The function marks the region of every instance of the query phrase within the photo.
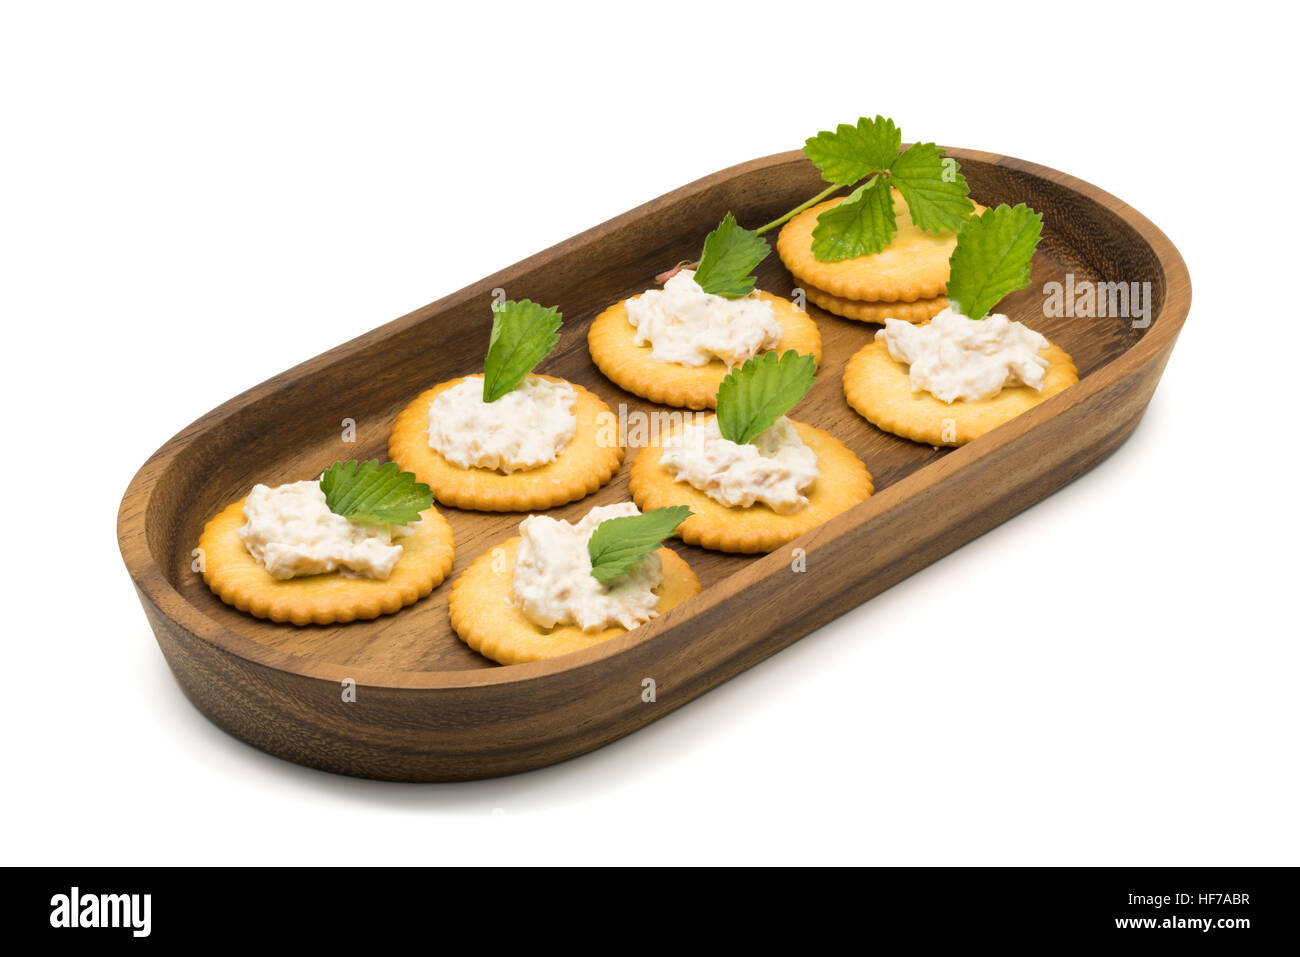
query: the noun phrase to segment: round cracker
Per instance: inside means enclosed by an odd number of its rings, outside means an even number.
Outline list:
[[[897,189],[893,193],[897,231],[890,243],[878,253],[835,262],[819,262],[812,253],[812,236],[819,214],[843,201],[843,196],[816,205],[794,217],[782,228],[777,241],[778,255],[803,288],[810,285],[840,299],[868,302],[910,302],[944,296],[949,275],[948,261],[956,244],[956,232],[925,232],[913,223],[910,212]],[[975,213],[983,212],[984,206],[975,204]]]
[[[1077,370],[1070,355],[1051,343],[1042,354],[1050,361],[1041,393],[1027,386],[1006,388],[992,398],[974,401],[960,400],[948,404],[925,392],[912,392],[907,364],[893,360],[884,341],[874,341],[851,356],[843,375],[843,387],[849,405],[870,422],[884,430],[911,440],[937,446],[959,446],[980,436],[1078,382]]]
[[[811,489],[805,492],[810,504],[793,514],[780,514],[760,502],[748,507],[728,507],[687,483],[677,481],[659,462],[662,442],[685,427],[685,422],[643,449],[632,463],[629,479],[630,495],[642,511],[674,505],[688,505],[694,513],[677,528],[684,542],[713,550],[753,554],[772,551],[869,497],[874,491],[872,477],[858,456],[830,433],[799,422],[791,422],[802,440],[817,456],[819,475]]]
[[[824,310],[844,318],[883,325],[886,317],[916,323],[926,322],[949,306],[949,300],[944,296],[907,302],[866,302],[840,298],[808,284],[802,287],[808,300]]]
[[[699,410],[716,407],[717,389],[730,370],[726,363],[716,358],[699,367],[653,359],[651,345],[634,345],[636,329],[629,320],[625,300],[608,308],[592,321],[588,334],[588,344],[593,361],[606,377],[626,391],[660,404]],[[821,336],[814,319],[786,299],[759,290],[758,297],[772,304],[783,333],[775,351],[793,350],[799,353],[813,355],[820,365],[822,351]]]
[[[443,382],[421,394],[400,413],[394,423],[389,440],[389,458],[431,487],[438,502],[457,508],[482,511],[531,511],[548,509],[583,498],[608,483],[623,462],[624,451],[615,438],[611,444],[600,439],[612,431],[601,427],[602,422],[614,422],[612,410],[599,397],[575,383],[568,383],[576,393],[574,412],[577,420],[575,435],[554,461],[538,468],[505,474],[490,469],[463,468],[449,461],[428,445],[428,407],[437,394],[465,380],[461,378]],[[542,374],[538,377],[553,382],[567,381]]]
[[[348,577],[336,572],[284,580],[274,578],[249,552],[237,532],[244,524],[243,499],[229,506],[207,523],[198,543],[203,553],[205,582],[222,601],[257,617],[302,626],[310,624],[324,625],[371,619],[394,613],[426,596],[450,574],[454,558],[454,542],[451,527],[435,508],[426,509],[411,534],[395,541],[404,549],[387,580]]]
[[[501,664],[516,664],[554,657],[587,648],[625,633],[627,629],[617,626],[594,632],[586,632],[574,625],[559,625],[545,630],[528,619],[511,601],[516,551],[521,539],[516,536],[478,557],[453,583],[449,599],[449,614],[452,626],[462,640],[477,652]],[[686,561],[668,548],[659,548],[664,580],[654,591],[660,598],[658,609],[661,614],[701,591],[701,585]]]

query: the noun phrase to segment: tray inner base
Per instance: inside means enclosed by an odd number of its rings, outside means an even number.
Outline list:
[[[340,458],[386,458],[387,428],[406,401],[441,378],[422,374],[418,357],[390,370],[404,386],[387,390],[393,397],[381,407],[357,412],[342,398],[312,417],[320,420],[298,433],[297,444],[273,445],[270,458],[250,453],[244,483],[219,493],[207,488],[195,496],[168,549],[176,587],[191,604],[246,637],[295,655],[339,665],[395,671],[443,671],[500,666],[476,654],[456,638],[447,621],[448,582],[424,600],[394,616],[342,626],[302,628],[258,620],[221,604],[190,568],[190,554],[206,516],[259,481],[275,484],[316,475],[323,465]],[[847,406],[841,390],[841,373],[850,355],[870,341],[879,326],[839,319],[808,304],[823,333],[824,361],[813,389],[794,416],[832,431],[867,463],[878,492],[948,453],[891,436],[869,425]],[[1072,272],[1076,281],[1102,279],[1067,253],[1059,256],[1047,247],[1036,258],[1032,285],[1005,300],[1001,310],[1041,331],[1071,354],[1084,377],[1126,351],[1140,335],[1127,320],[1043,317],[1043,284]],[[609,302],[649,288],[654,271],[690,255],[690,245],[680,252],[645,264],[645,276],[614,295],[591,293],[579,285],[557,300],[567,317],[560,346],[539,370],[570,379],[599,394],[616,411],[668,411],[617,389],[594,368],[586,351],[586,324]],[[454,530],[457,550],[453,578],[486,549],[514,534],[520,515],[476,513],[442,508]],[[753,559],[711,552],[677,543],[673,545],[690,563],[707,589]],[[575,521],[593,506],[627,500],[627,469],[635,452],[631,450],[616,479],[594,496],[547,513]],[[788,296],[795,283],[774,254],[759,269],[759,288]],[[480,370],[475,357],[481,354],[476,333],[459,367],[461,375]],[[339,425],[345,416],[357,419],[357,442],[344,445]],[[532,295],[526,288],[508,292],[517,297]],[[192,506],[205,499],[213,503],[202,511]],[[484,297],[479,313],[486,316],[489,303]]]

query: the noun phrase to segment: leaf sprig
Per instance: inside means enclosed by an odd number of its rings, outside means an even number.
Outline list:
[[[804,152],[831,185],[816,196],[754,232],[759,235],[782,224],[847,186],[857,186],[842,202],[820,214],[813,235],[812,253],[820,261],[838,261],[879,252],[889,244],[897,230],[891,187],[899,190],[914,223],[925,232],[957,231],[974,210],[967,183],[954,160],[947,159],[934,143],[916,143],[901,153],[901,131],[892,120],[879,115],[874,119],[860,118],[856,125],[840,124],[835,131],[823,131],[805,141]]]
[[[755,288],[751,272],[771,251],[761,236],[847,187],[855,187],[844,200],[819,214],[812,241],[812,252],[817,260],[829,263],[878,253],[890,243],[898,230],[893,191],[897,189],[915,226],[927,232],[959,231],[974,212],[967,182],[955,160],[947,157],[934,143],[915,143],[903,152],[901,129],[890,119],[877,115],[873,120],[862,116],[855,125],[841,124],[833,131],[823,131],[805,141],[804,153],[818,168],[829,187],[771,222],[751,231],[740,227],[730,212],[707,238],[694,278],[706,291],[732,299],[748,294]],[[678,270],[670,270],[657,278],[663,282]]]
[[[680,524],[693,514],[689,506],[672,506],[650,510],[639,515],[613,518],[600,523],[588,541],[588,551],[592,566],[592,574],[598,581],[605,582],[625,575],[640,561],[674,533]]]
[[[323,474],[320,484],[330,511],[356,522],[366,524],[405,525],[420,518],[420,513],[435,504],[431,486],[417,481],[413,473],[401,471],[396,462],[380,463],[376,460],[361,462],[335,462]]]
[[[532,370],[558,344],[562,315],[555,307],[544,307],[527,299],[516,301],[507,301],[494,309],[492,330],[484,367],[483,402],[494,402],[515,389]]]
[[[814,381],[817,363],[814,357],[789,350],[779,356],[774,350],[747,360],[743,366],[730,372],[720,385],[717,394],[717,424],[723,437],[738,444],[750,443],[804,398]]]
[[[1013,207],[1003,204],[980,215],[971,217],[959,233],[956,246],[949,260],[950,275],[946,290],[953,311],[972,319],[983,319],[1004,296],[1030,284],[1032,258],[1041,237],[1043,216],[1024,204]]]

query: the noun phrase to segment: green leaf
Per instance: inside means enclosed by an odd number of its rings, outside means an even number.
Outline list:
[[[950,277],[947,284],[947,295],[954,310],[971,319],[982,319],[1005,295],[1028,285],[1031,279],[1032,258],[1041,235],[1042,216],[1024,204],[1011,207],[1004,204],[969,219],[959,233],[956,246],[950,258]]]
[[[431,507],[435,501],[429,485],[417,482],[414,473],[401,471],[396,462],[362,461],[336,462],[326,470],[320,482],[328,507],[333,512],[358,523],[401,525],[417,520],[421,512]]]
[[[814,382],[817,363],[815,357],[790,350],[780,356],[773,350],[750,359],[741,367],[730,372],[720,385],[717,394],[717,421],[722,437],[738,444],[748,443],[772,425],[803,398]]]
[[[901,144],[901,132],[891,119],[879,116],[872,120],[860,118],[856,125],[840,124],[834,132],[823,131],[805,142],[804,153],[820,169],[825,180],[839,185],[850,185],[873,173],[888,169],[898,157]]]
[[[717,228],[706,237],[701,258],[694,277],[696,283],[709,293],[732,299],[748,295],[754,289],[755,279],[750,273],[771,252],[768,243],[754,232],[740,227],[729,211]]]
[[[895,161],[890,171],[891,182],[900,192],[907,204],[913,221],[920,229],[931,232],[957,231],[973,212],[974,206],[969,197],[969,188],[954,159],[945,166],[943,152],[932,143],[918,143],[911,146]]]
[[[844,201],[818,215],[818,225],[813,229],[812,250],[817,261],[833,262],[876,253],[885,248],[893,237],[897,228],[892,194],[885,176],[874,176],[848,196]]]
[[[490,403],[511,392],[557,344],[562,317],[558,309],[544,307],[529,300],[503,302],[494,312],[493,325],[484,370],[483,401]]]
[[[588,551],[592,565],[592,574],[598,581],[605,582],[628,573],[640,560],[660,546],[692,512],[688,506],[672,506],[650,510],[640,515],[618,517],[601,522],[588,541]]]

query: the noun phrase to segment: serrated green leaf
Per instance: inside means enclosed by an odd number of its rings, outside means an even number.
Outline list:
[[[705,239],[703,252],[693,280],[707,292],[731,299],[747,296],[753,289],[756,282],[751,272],[771,252],[768,243],[754,232],[740,227],[729,211],[719,225]]]
[[[812,252],[819,262],[833,262],[876,253],[885,248],[894,236],[897,228],[892,192],[885,177],[876,175],[854,191],[842,202],[820,214],[812,235]]]
[[[494,312],[492,330],[484,368],[483,401],[490,403],[511,392],[558,343],[562,317],[557,308],[542,306],[527,299],[502,303]]]
[[[898,189],[908,206],[912,220],[922,230],[933,232],[958,230],[974,210],[967,183],[953,159],[946,167],[942,150],[932,143],[918,143],[911,146],[896,160],[890,170],[891,183]]]
[[[671,506],[652,510],[639,515],[618,517],[601,522],[588,541],[588,551],[592,566],[592,574],[598,581],[605,582],[625,575],[642,559],[661,545],[692,512],[688,506]]]
[[[717,423],[723,437],[738,444],[750,442],[771,426],[803,398],[814,382],[817,363],[814,357],[789,350],[781,355],[771,351],[752,358],[739,368],[731,371],[720,385],[717,394]]]
[[[433,505],[434,498],[429,485],[417,482],[414,473],[401,471],[397,463],[391,462],[381,464],[374,460],[359,463],[355,461],[336,462],[326,470],[319,483],[331,512],[360,523],[402,525],[419,519],[420,513]]]
[[[972,319],[982,319],[1005,295],[1028,285],[1031,279],[1032,257],[1041,236],[1042,216],[1024,204],[1013,207],[1003,204],[980,215],[970,217],[959,233],[956,246],[950,258],[950,274],[946,292],[953,309]]]
[[[840,185],[850,185],[873,173],[888,169],[898,156],[901,145],[901,132],[891,119],[879,115],[873,120],[861,117],[856,125],[840,124],[834,132],[824,131],[805,141],[804,153],[820,169],[825,181]]]

